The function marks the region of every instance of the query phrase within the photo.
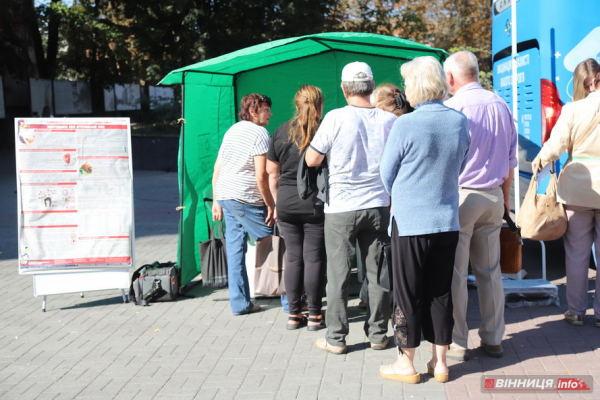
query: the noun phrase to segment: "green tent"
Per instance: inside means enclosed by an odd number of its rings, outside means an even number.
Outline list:
[[[293,98],[300,85],[309,84],[319,87],[325,94],[324,112],[346,105],[340,86],[341,72],[346,63],[361,61],[368,63],[372,68],[376,84],[389,82],[400,85],[399,66],[408,60],[421,56],[429,55],[443,61],[448,55],[445,51],[395,37],[363,33],[323,33],[268,42],[172,71],[159,84],[183,84],[183,125],[179,152],[180,162],[179,174],[182,215],[180,226],[178,262],[182,269],[182,284],[187,284],[201,272],[198,243],[208,238],[208,222],[211,218],[210,201],[212,194],[211,182],[213,167],[222,138],[227,129],[236,122],[237,109],[242,96],[251,93],[267,94],[273,100],[272,115],[268,128],[272,134],[278,125],[293,117],[294,110]]]

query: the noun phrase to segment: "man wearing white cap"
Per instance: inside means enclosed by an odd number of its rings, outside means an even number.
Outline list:
[[[354,62],[343,67],[341,87],[348,106],[330,111],[323,120],[306,153],[306,161],[309,166],[320,166],[326,155],[329,168],[329,202],[325,206],[325,242],[327,254],[327,311],[326,316],[327,332],[326,337],[316,341],[317,348],[336,354],[347,353],[346,340],[349,330],[347,311],[349,276],[355,262],[357,242],[360,247],[362,265],[366,268],[369,301],[364,329],[373,350],[382,350],[387,347],[388,339],[386,335],[390,310],[389,296],[377,286],[378,260],[383,244],[389,241],[387,230],[390,216],[389,211],[390,199],[384,188],[379,172],[380,159],[390,130],[396,118],[394,114],[377,109],[370,104],[370,96],[374,87],[373,75],[369,66],[362,62]]]

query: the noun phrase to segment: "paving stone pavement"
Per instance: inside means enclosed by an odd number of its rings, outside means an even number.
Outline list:
[[[597,389],[600,376],[600,329],[594,327],[590,309],[583,327],[574,327],[563,321],[564,303],[564,265],[548,272],[560,289],[561,306],[505,308],[507,330],[503,343],[506,355],[500,359],[487,358],[478,347],[478,302],[476,290],[470,290],[469,315],[471,359],[463,363],[450,361],[451,381],[444,385],[423,374],[422,384],[410,385],[384,380],[378,374],[379,366],[394,361],[396,350],[391,346],[383,351],[372,351],[362,329],[365,314],[357,307],[358,299],[354,297],[349,302],[350,331],[348,355],[337,356],[318,351],[313,343],[325,333],[285,330],[286,318],[277,299],[258,300],[265,310],[248,316],[231,316],[228,301],[216,301],[227,297],[227,289],[211,290],[196,286],[188,292],[195,298],[184,298],[172,303],[155,303],[145,308],[123,303],[118,290],[85,293],[84,299],[75,294],[48,296],[47,312],[41,312],[41,298],[33,298],[32,277],[17,274],[17,202],[14,157],[2,151],[0,163],[0,268],[4,281],[0,304],[0,399],[245,399],[404,399],[527,398],[599,398],[593,393],[517,393],[492,395],[481,393],[482,375],[592,375]],[[176,259],[178,216],[177,173],[134,171],[136,238],[136,264]],[[416,368],[423,373],[428,356],[427,343],[423,342],[416,355]],[[561,258],[561,251],[549,248],[549,258]],[[596,274],[590,270],[590,288]],[[533,265],[530,274],[538,273]]]

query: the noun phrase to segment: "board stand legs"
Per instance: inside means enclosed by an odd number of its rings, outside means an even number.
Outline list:
[[[43,296],[42,305],[42,311],[45,312],[46,312],[46,308],[47,296],[45,295]],[[128,303],[127,297],[124,289],[121,289],[121,293],[124,305],[126,303]],[[84,292],[80,292],[81,299],[82,298],[84,298]]]

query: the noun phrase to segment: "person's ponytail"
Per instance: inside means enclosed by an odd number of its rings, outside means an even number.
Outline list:
[[[321,114],[324,98],[322,91],[318,88],[310,85],[303,85],[298,91],[295,96],[294,101],[297,110],[295,115],[290,122],[288,129],[288,138],[289,142],[294,142],[301,152],[309,145],[320,124]]]

